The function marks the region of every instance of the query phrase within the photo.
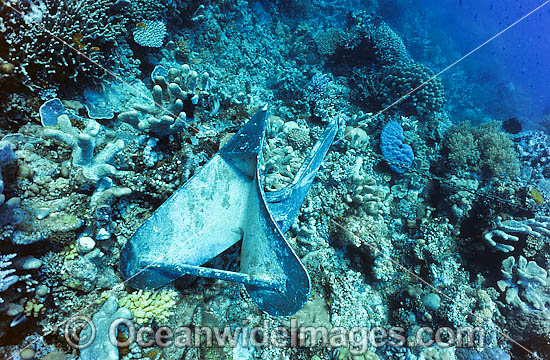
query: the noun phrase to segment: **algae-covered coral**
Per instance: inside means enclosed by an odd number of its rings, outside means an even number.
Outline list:
[[[443,29],[429,23],[427,15],[402,1],[239,1],[126,0],[78,1],[33,0],[1,2],[0,18],[0,182],[0,352],[3,358],[46,359],[532,359],[549,357],[550,276],[550,144],[548,133],[528,127],[510,134],[506,114],[480,105],[479,98],[487,99],[488,85],[501,86],[461,64],[447,74],[439,74],[462,49]],[[178,189],[202,169],[268,103],[269,113],[258,182],[266,199],[281,195],[292,185],[326,129],[337,125],[338,131],[289,230],[284,235],[311,277],[311,293],[303,308],[291,317],[272,316],[258,308],[253,286],[186,275],[158,289],[133,289],[118,267],[129,239]],[[242,242],[236,243],[202,265],[230,272],[240,271]],[[198,196],[193,204],[197,220],[221,221],[200,209],[205,199]],[[193,244],[201,254],[219,239],[199,236]],[[164,276],[162,259],[142,259]],[[111,334],[121,343],[117,347],[110,343],[107,323],[118,322]],[[254,219],[257,209],[245,206],[239,210]],[[234,237],[242,236],[243,228],[223,228]],[[75,318],[90,320],[81,327],[71,328]],[[84,346],[93,328],[101,333]],[[292,326],[302,332],[292,339]]]

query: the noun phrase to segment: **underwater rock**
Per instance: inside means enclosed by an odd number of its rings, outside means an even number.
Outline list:
[[[131,319],[132,316],[129,310],[123,307],[118,308],[118,301],[116,297],[111,296],[93,316],[93,324],[94,328],[88,325],[82,330],[81,341],[78,345],[83,346],[80,352],[79,360],[95,360],[99,359],[108,360],[119,360],[119,355],[117,345],[111,343],[109,331],[112,324],[116,321],[120,321],[120,319]],[[95,330],[95,336],[92,335]]]
[[[3,196],[1,195],[4,189],[4,185],[2,177],[1,168],[6,165],[16,160],[16,156],[12,148],[10,143],[6,141],[0,141],[0,196]],[[4,201],[0,201],[0,206],[3,202]]]

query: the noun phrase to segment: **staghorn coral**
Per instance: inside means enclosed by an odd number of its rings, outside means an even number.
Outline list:
[[[15,66],[15,72],[27,86],[34,88],[55,81],[61,82],[67,79],[75,79],[82,75],[86,77],[101,75],[103,70],[85,59],[75,51],[57,39],[61,39],[94,61],[105,66],[111,61],[110,54],[127,33],[126,26],[129,19],[123,8],[119,9],[113,7],[117,0],[102,0],[98,1],[80,0],[67,2],[55,0],[35,0],[27,2],[12,2],[11,6],[21,12],[21,16],[9,7],[0,8],[0,16],[3,20],[0,28],[8,51],[8,57]]]
[[[0,255],[0,293],[6,291],[10,286],[19,281],[19,277],[13,273],[15,272],[15,269],[6,268],[12,264],[12,260],[17,254],[9,254],[7,255]],[[0,298],[0,304],[4,302],[1,296]]]
[[[336,51],[341,41],[341,34],[337,29],[333,28],[329,28],[328,30],[322,31],[317,32],[314,36],[314,40],[318,51],[320,55],[327,56],[332,56]]]

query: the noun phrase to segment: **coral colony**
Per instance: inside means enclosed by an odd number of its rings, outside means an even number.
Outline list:
[[[514,111],[510,103],[493,106],[501,98],[496,88],[509,80],[481,76],[474,65],[454,67],[442,76],[433,76],[464,51],[449,33],[431,21],[429,11],[402,1],[126,0],[0,0],[0,359],[238,359],[373,359],[549,359],[550,350],[550,132]],[[155,223],[156,212],[188,182],[193,185],[193,197],[181,211],[204,229],[211,225],[217,230],[200,232],[191,243],[196,254],[209,254],[219,239],[230,237],[233,241],[203,262],[163,268],[163,258],[142,258],[159,277],[172,279],[161,287],[147,286],[148,277],[137,285],[120,268],[137,250],[130,240],[144,224],[167,224],[172,216]],[[278,258],[262,265],[262,275],[244,272],[259,255],[284,245],[303,271],[303,285],[279,270],[291,265]],[[283,304],[297,309],[280,317],[256,296],[259,290],[275,295],[286,278],[304,297],[303,303],[290,296]],[[282,213],[276,202],[298,196],[288,191],[303,185],[304,200],[293,214]],[[205,210],[213,194],[236,214],[233,223]],[[241,204],[228,204],[230,184],[253,180]],[[213,167],[218,154],[233,171],[231,183],[221,166],[210,178],[196,175]],[[280,233],[284,241],[276,245],[245,240]],[[254,132],[238,132],[258,114],[267,116]],[[231,337],[230,342],[213,335],[213,329]],[[167,240],[150,233],[151,245]],[[469,60],[487,68],[475,52]],[[305,168],[308,162],[318,166],[313,172]]]

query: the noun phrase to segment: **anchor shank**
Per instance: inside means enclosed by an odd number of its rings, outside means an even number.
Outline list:
[[[283,233],[289,229],[298,213],[306,195],[314,180],[317,172],[337,133],[339,124],[333,120],[328,126],[321,138],[317,142],[308,155],[298,172],[292,184],[278,191],[265,193],[265,198],[269,206],[270,211],[277,224]]]

